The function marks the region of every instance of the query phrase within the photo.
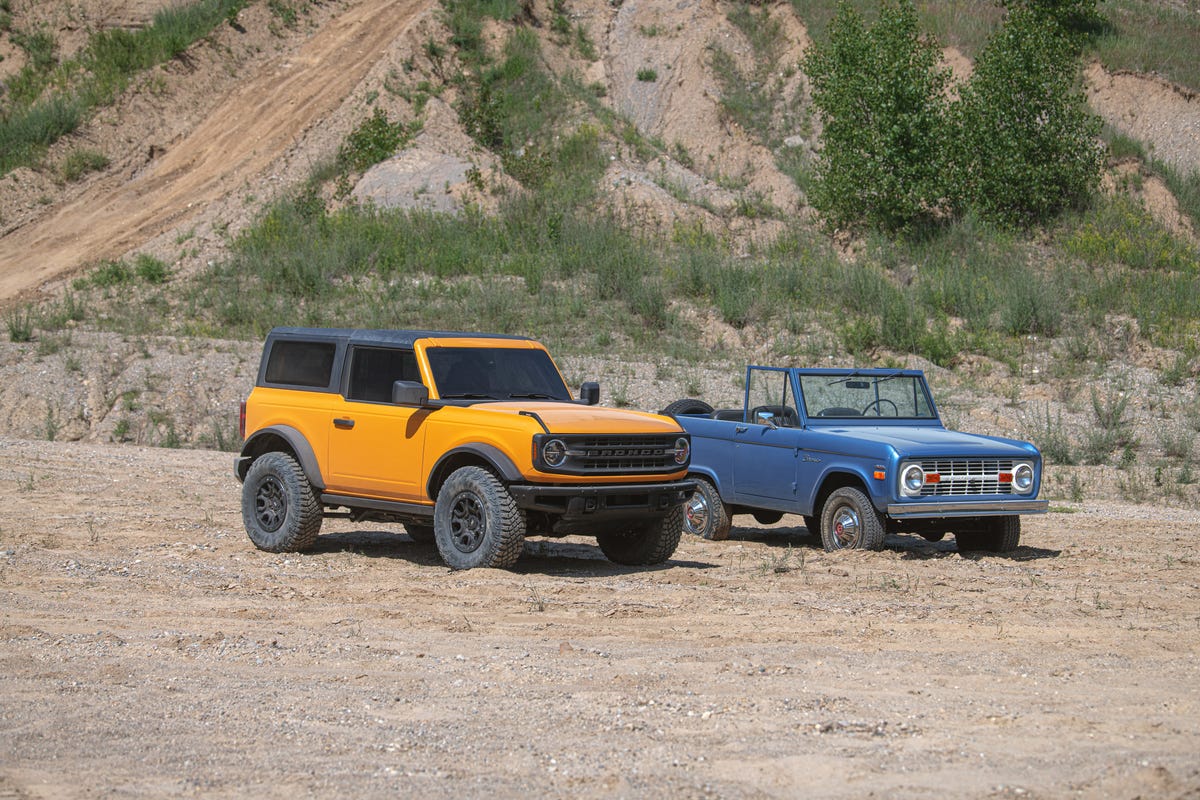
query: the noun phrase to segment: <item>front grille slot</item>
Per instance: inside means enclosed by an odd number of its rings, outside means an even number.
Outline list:
[[[941,477],[938,483],[927,483],[922,487],[921,496],[948,496],[1005,495],[1013,493],[1011,481],[1000,482],[1000,473],[1011,476],[1015,462],[1011,459],[933,459],[917,462],[927,475],[935,473]]]

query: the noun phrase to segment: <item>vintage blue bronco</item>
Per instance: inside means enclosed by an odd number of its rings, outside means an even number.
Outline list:
[[[748,513],[763,525],[778,521],[784,513],[802,515],[809,532],[818,533],[826,550],[855,549],[880,550],[887,533],[916,533],[934,542],[953,532],[959,551],[1012,551],[1020,545],[1020,514],[1045,513],[1048,503],[1038,499],[1042,468],[1041,454],[1034,445],[1022,441],[950,431],[942,423],[922,371],[889,369],[809,369],[750,366],[747,370],[743,408],[716,410],[701,400],[687,399],[674,402],[661,412],[675,417],[692,438],[690,476],[698,486],[687,504],[684,530],[714,541],[728,536],[733,514]]]

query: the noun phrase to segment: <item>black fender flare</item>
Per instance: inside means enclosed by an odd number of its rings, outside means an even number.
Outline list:
[[[324,490],[326,486],[314,451],[307,439],[299,430],[287,425],[273,425],[255,432],[244,443],[235,467],[239,480],[243,480],[253,460],[268,452],[280,450],[290,450],[300,465],[306,477],[315,489]],[[280,439],[285,446],[280,447]]]
[[[452,472],[459,467],[483,462],[507,484],[524,481],[525,477],[509,456],[497,447],[484,443],[470,443],[454,448],[441,456],[430,471],[427,483],[427,496],[435,500],[441,485]]]

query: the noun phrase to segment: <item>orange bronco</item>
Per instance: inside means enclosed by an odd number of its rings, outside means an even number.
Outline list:
[[[324,516],[402,523],[413,540],[434,543],[450,568],[509,567],[519,558],[526,535],[561,536],[575,534],[595,536],[603,553],[615,563],[637,565],[661,563],[672,555],[682,534],[682,504],[696,487],[687,479],[691,439],[673,419],[648,413],[597,407],[599,384],[585,383],[576,401],[544,346],[528,338],[495,335],[415,331],[278,328],[268,334],[254,390],[243,404],[242,432],[245,442],[234,468],[243,485],[242,514],[249,537],[258,548],[272,552],[301,551],[313,546]]]

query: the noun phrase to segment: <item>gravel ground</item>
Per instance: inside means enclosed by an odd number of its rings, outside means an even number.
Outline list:
[[[9,511],[0,526],[0,797],[483,797],[487,796],[606,797],[1200,797],[1200,572],[1191,548],[1200,530],[1200,512],[1151,506],[1065,506],[1025,524],[1024,545],[1009,557],[957,554],[954,542],[890,536],[884,552],[825,554],[793,517],[765,529],[740,516],[727,543],[687,539],[662,569],[627,569],[607,563],[588,539],[532,540],[514,571],[449,572],[431,546],[413,544],[400,527],[328,522],[316,553],[299,556],[259,553],[243,535],[229,453],[0,438],[0,492]]]

